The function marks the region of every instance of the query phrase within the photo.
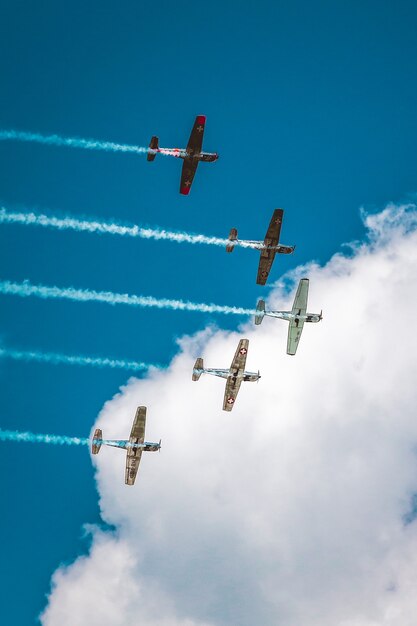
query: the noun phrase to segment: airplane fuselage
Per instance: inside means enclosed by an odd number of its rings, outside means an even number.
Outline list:
[[[321,321],[321,317],[320,314],[315,314],[307,313],[303,315],[296,314],[290,311],[265,311],[265,315],[276,318],[283,319],[290,322],[290,321],[297,320],[305,322],[311,322],[315,323]]]
[[[287,246],[282,244],[272,245],[267,245],[264,241],[260,241],[244,240],[235,239],[229,241],[228,246],[230,252],[233,246],[238,245],[242,247],[250,248],[262,251],[265,250],[273,250],[281,254],[291,254],[295,250],[295,246]]]
[[[154,154],[160,153],[166,156],[172,156],[176,158],[185,159],[191,159],[196,161],[215,162],[219,157],[218,153],[211,153],[203,151],[199,153],[193,154],[189,152],[185,149],[173,148],[175,149],[163,148],[156,149],[149,149],[149,153]]]
[[[156,451],[160,449],[160,444],[156,443],[148,442],[140,442],[136,439],[128,440],[98,440],[96,439],[92,441],[96,443],[100,442],[103,445],[124,449],[133,448],[142,449],[146,451]]]
[[[202,370],[203,373],[207,373],[216,376],[227,379],[227,378],[231,377],[236,380],[250,381],[253,382],[257,381],[261,376],[257,373],[248,372],[243,370],[229,369],[219,369],[209,368]]]

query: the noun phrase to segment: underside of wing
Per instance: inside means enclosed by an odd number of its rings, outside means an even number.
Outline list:
[[[305,315],[307,310],[307,306],[309,285],[309,279],[304,278],[300,280],[294,302],[292,312],[299,315]]]
[[[230,369],[234,371],[240,369],[244,370],[246,363],[249,342],[248,338],[240,340],[233,359]]]
[[[186,148],[187,152],[191,155],[198,154],[201,152],[202,148],[206,117],[202,115],[196,117],[194,125]]]
[[[132,428],[130,435],[130,440],[137,440],[136,443],[143,443],[145,436],[146,414],[146,410],[147,410],[145,406],[141,406],[137,408],[137,409]]]
[[[276,251],[271,249],[262,249],[260,255],[259,266],[258,264],[257,284],[261,285],[265,285],[269,275],[273,262],[275,258]]]
[[[225,395],[224,396],[223,410],[230,412],[233,408],[235,402],[241,385],[242,380],[241,378],[237,379],[237,378],[233,376],[229,376],[226,383]]]
[[[287,346],[287,354],[291,355],[295,355],[297,350],[304,324],[304,320],[292,320],[289,324]]]
[[[279,243],[280,234],[282,225],[283,215],[283,209],[276,209],[273,214],[266,234],[264,245],[275,246]]]
[[[258,269],[257,284],[265,285],[269,275],[276,253],[276,249],[274,249],[279,243],[281,229],[283,216],[283,209],[276,209],[273,214],[264,240],[264,248],[261,249],[260,259]]]
[[[125,484],[129,485],[133,485],[135,481],[139,466],[142,453],[142,448],[128,447],[127,450],[126,461],[125,480]]]
[[[139,447],[129,446],[129,444],[135,444],[144,443],[145,436],[146,416],[147,407],[143,406],[139,406],[137,409],[130,435],[129,441],[126,448],[127,453],[126,456],[126,460],[125,483],[128,485],[133,485],[135,481],[142,453],[142,448]]]
[[[190,159],[184,159],[182,170],[180,188],[180,193],[183,195],[188,195],[190,191],[193,181],[198,164],[198,160]]]

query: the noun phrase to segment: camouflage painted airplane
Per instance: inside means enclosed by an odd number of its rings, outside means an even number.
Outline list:
[[[96,429],[92,440],[92,454],[98,454],[102,444],[119,448],[126,449],[127,453],[126,459],[125,482],[128,485],[133,485],[135,481],[141,457],[143,451],[158,451],[161,447],[161,441],[157,443],[144,442],[147,407],[141,405],[137,410],[130,435],[129,440],[108,440],[102,439],[102,429]]]
[[[257,307],[257,312],[255,318],[255,324],[260,325],[265,315],[289,321],[289,326],[287,344],[287,354],[295,356],[303,328],[304,322],[318,322],[322,320],[322,311],[318,314],[307,313],[307,306],[309,283],[308,278],[302,278],[299,283],[293,306],[291,311],[265,311],[265,300],[259,300]]]
[[[238,240],[237,236],[238,232],[236,228],[232,228],[229,235],[229,242],[226,247],[226,251],[230,253],[232,252],[236,244],[246,247],[254,248],[260,250],[260,258],[256,284],[265,285],[276,254],[291,254],[294,250],[296,246],[287,246],[279,244],[279,240],[284,210],[276,208],[271,219],[264,241]]]
[[[147,157],[147,161],[153,161],[157,153],[184,159],[181,176],[180,193],[184,195],[188,195],[199,163],[200,161],[211,162],[216,161],[219,157],[218,153],[213,153],[203,152],[202,147],[206,118],[204,115],[197,115],[186,149],[168,149],[159,147],[159,141],[158,137],[152,136]]]
[[[198,381],[202,373],[205,373],[224,378],[226,379],[226,386],[223,405],[223,410],[227,411],[231,411],[236,400],[242,381],[248,381],[253,382],[258,381],[260,377],[260,373],[247,372],[244,370],[246,361],[249,342],[248,338],[240,340],[230,367],[230,369],[220,369],[204,368],[203,359],[198,357],[193,368],[192,381]]]

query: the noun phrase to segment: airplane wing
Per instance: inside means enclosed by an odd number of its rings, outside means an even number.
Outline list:
[[[147,410],[145,406],[141,406],[137,408],[137,409],[134,421],[132,427],[129,440],[132,443],[143,443],[145,435],[146,415]]]
[[[138,448],[128,447],[127,450],[126,462],[125,479],[125,484],[129,485],[133,485],[135,481],[139,466],[142,453],[142,448]]]
[[[190,191],[191,187],[195,174],[199,161],[197,160],[185,158],[183,164],[181,178],[180,189],[180,193],[184,195],[188,195]]]
[[[223,406],[223,410],[227,411],[231,411],[233,407],[241,385],[242,379],[236,377],[238,370],[244,370],[246,363],[249,342],[248,338],[240,340],[231,364],[230,370],[235,374],[233,375],[229,375],[227,379]]]
[[[142,448],[130,447],[128,445],[126,459],[125,482],[128,485],[133,485],[135,481],[141,458],[142,452]],[[137,409],[131,432],[129,439],[130,444],[144,443],[146,418],[146,407],[140,406]]]
[[[281,230],[283,214],[283,209],[276,209],[273,214],[264,241],[264,245],[269,247],[261,249],[259,265],[258,267],[257,284],[265,285],[276,254],[276,250],[272,248],[278,245]]]
[[[299,281],[297,292],[293,304],[292,313],[300,315],[305,315],[307,310],[307,306],[309,285],[309,279],[304,278]]]
[[[261,255],[259,263],[256,283],[260,285],[265,285],[270,271],[275,257],[276,251],[274,250],[266,250],[261,250]]]
[[[304,320],[292,320],[289,324],[288,336],[287,343],[287,354],[291,355],[295,355],[298,347],[304,324]]]
[[[300,280],[294,301],[292,311],[293,314],[298,315],[305,315],[307,310],[308,293],[309,285],[309,280],[305,278]],[[295,319],[291,321],[289,325],[287,345],[287,354],[295,356],[301,336],[304,324],[304,320]]]
[[[233,376],[228,376],[226,383],[225,393],[224,397],[223,410],[230,412],[233,408],[235,402],[241,385],[242,380],[241,378],[237,378]]]
[[[278,245],[279,241],[282,224],[283,214],[283,209],[276,209],[273,214],[266,234],[265,236],[264,245],[269,246],[274,246]]]
[[[245,367],[249,343],[249,339],[240,340],[233,359],[230,369],[233,371],[242,369],[243,371]]]
[[[196,117],[195,121],[186,149],[188,154],[192,155],[201,153],[202,148],[203,140],[206,118],[203,114]]]

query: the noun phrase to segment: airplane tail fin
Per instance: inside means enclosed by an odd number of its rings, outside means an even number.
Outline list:
[[[319,316],[319,320],[320,322],[323,318],[322,309]]]
[[[256,309],[255,322],[256,325],[260,325],[262,322],[263,318],[265,314],[265,301],[261,299],[261,300],[258,301]]]
[[[237,241],[238,232],[236,228],[232,228],[230,231],[229,237],[228,238],[229,242],[226,246],[226,250],[229,254],[233,251],[235,244],[234,242]]]
[[[159,147],[159,141],[158,137],[154,136],[153,136],[150,141],[149,148],[151,150],[157,150]],[[147,159],[148,161],[152,161],[155,159],[156,153],[157,152],[153,152],[149,151],[147,155]]]
[[[204,367],[203,358],[197,358],[193,369],[192,380],[194,381],[198,381],[203,371]]]
[[[100,429],[96,429],[92,440],[92,454],[98,454],[100,450],[102,443],[102,430]]]

